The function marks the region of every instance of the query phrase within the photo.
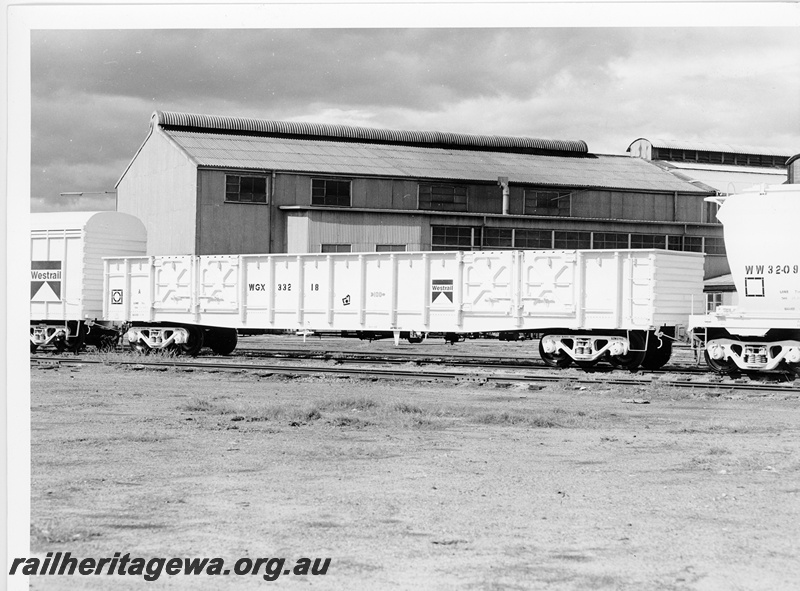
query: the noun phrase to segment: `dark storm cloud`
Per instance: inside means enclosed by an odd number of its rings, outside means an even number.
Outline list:
[[[204,96],[211,99],[267,101],[281,108],[297,101],[323,100],[331,104],[373,104],[435,107],[446,101],[491,95],[527,96],[532,85],[544,85],[565,66],[586,77],[603,75],[602,61],[626,51],[625,36],[609,35],[599,44],[596,33],[586,31],[437,29],[393,30],[316,30],[88,31],[35,31],[32,52],[34,95],[44,96],[66,90],[171,102],[184,100],[188,96]]]

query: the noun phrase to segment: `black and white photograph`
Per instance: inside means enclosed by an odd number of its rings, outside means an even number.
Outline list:
[[[497,3],[13,4],[7,5],[6,283],[6,587],[37,590],[172,589],[777,591],[800,586],[800,2],[634,2]],[[28,318],[29,349],[20,342]]]

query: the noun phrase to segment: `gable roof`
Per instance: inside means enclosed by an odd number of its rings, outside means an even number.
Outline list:
[[[151,132],[163,133],[200,167],[313,174],[402,178],[454,181],[496,182],[499,176],[508,177],[510,183],[558,187],[596,188],[640,191],[709,194],[708,187],[698,187],[677,177],[648,161],[627,156],[592,155],[584,141],[543,140],[521,137],[398,131],[335,125],[295,123],[230,117],[220,117],[156,111],[151,121]]]

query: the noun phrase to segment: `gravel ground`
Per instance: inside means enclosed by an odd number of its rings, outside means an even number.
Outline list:
[[[332,559],[325,575],[284,575],[271,583],[258,576],[162,576],[154,583],[139,576],[31,576],[31,589],[179,588],[196,589],[261,588],[272,584],[291,589],[800,589],[800,410],[797,395],[681,390],[656,384],[642,387],[576,386],[568,381],[541,389],[484,385],[269,376],[255,372],[165,371],[84,365],[76,367],[32,368],[32,551],[43,558],[46,552],[68,551],[79,557],[112,557],[115,552],[141,557],[223,557],[229,569],[239,557],[286,558],[288,569],[301,557]]]

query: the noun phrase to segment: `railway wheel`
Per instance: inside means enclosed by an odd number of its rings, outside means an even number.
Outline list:
[[[665,365],[670,360],[672,351],[672,342],[668,337],[659,338],[652,333],[649,335],[647,348],[644,359],[641,364],[642,367],[649,370],[654,370],[659,369]]]
[[[704,356],[706,363],[710,369],[721,375],[729,375],[738,371],[738,368],[734,361],[727,359],[715,360],[711,358],[707,350],[704,350]]]
[[[421,332],[416,332],[412,331],[407,338],[407,341],[411,344],[419,344],[425,341],[427,337],[427,333]]]
[[[639,367],[644,360],[646,355],[645,346],[645,339],[641,332],[637,331],[633,331],[629,333],[629,351],[623,355],[609,356],[608,360],[611,365],[620,369],[626,369],[633,371]]]
[[[66,348],[70,353],[78,354],[84,345],[86,338],[86,331],[83,323],[78,323],[76,327],[76,333],[74,336],[67,338],[65,342]]]
[[[186,327],[189,334],[188,342],[181,345],[181,352],[188,355],[195,357],[199,354],[204,344],[203,330],[198,327]]]
[[[540,357],[547,366],[561,368],[566,368],[571,364],[572,360],[569,355],[562,351],[553,353],[547,353],[545,351],[540,338],[539,347],[539,353]]]
[[[217,355],[229,355],[236,347],[238,338],[236,330],[231,328],[215,328],[210,330],[209,335],[209,341],[208,345]]]
[[[115,350],[118,340],[118,335],[114,334],[106,334],[101,336],[97,342],[96,348],[97,346],[98,351],[105,352],[110,352]]]
[[[57,353],[62,354],[67,348],[67,344],[66,340],[63,336],[53,339],[52,343]]]
[[[132,351],[137,354],[146,355],[150,353],[151,351],[150,347],[146,344],[140,341],[134,342],[129,342],[129,346]]]

